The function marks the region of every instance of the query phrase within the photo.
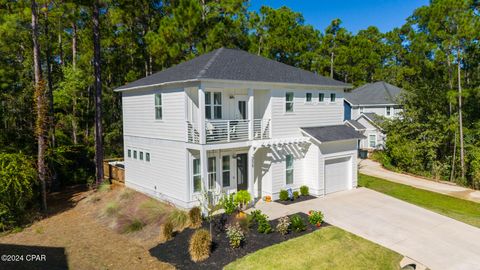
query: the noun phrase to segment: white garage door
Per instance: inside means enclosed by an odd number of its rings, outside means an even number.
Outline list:
[[[350,157],[343,158],[339,158],[327,160],[325,162],[325,182],[326,194],[344,190],[348,189],[349,181],[350,183],[351,172]]]

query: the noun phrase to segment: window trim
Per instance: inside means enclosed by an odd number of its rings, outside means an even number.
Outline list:
[[[131,149],[127,149],[127,157],[130,158],[132,157],[132,153]]]
[[[225,188],[226,188],[231,186],[231,166],[230,161],[231,163],[231,159],[230,155],[223,155],[221,156],[222,166],[221,174],[222,182],[222,187]],[[224,158],[227,157],[228,159],[227,163],[228,165],[228,170],[225,170],[224,165]],[[225,185],[225,183],[224,174],[227,173],[228,171],[228,185]]]
[[[335,103],[336,101],[336,93],[330,93],[330,103]]]
[[[145,160],[146,162],[150,162],[150,153],[149,152],[145,152]]]
[[[293,185],[295,181],[294,180],[294,159],[292,154],[287,154],[285,157],[285,183],[288,187],[288,185]],[[291,177],[292,179],[291,183],[288,183],[288,179],[287,176],[289,172],[291,173]],[[288,159],[291,158],[291,166],[289,169],[288,164]]]
[[[216,156],[212,156],[207,158],[207,170],[208,188],[209,190],[213,190],[216,189],[217,181],[217,160]],[[212,159],[213,161],[213,171],[210,171],[210,163]],[[214,179],[213,183],[211,183],[211,177]]]
[[[392,115],[391,112],[391,106],[386,106],[385,109],[385,115],[387,116],[391,116]]]
[[[216,91],[206,91],[205,94],[205,118],[209,120],[214,120],[223,119],[223,97],[222,92]],[[219,102],[221,103],[215,103],[215,95],[219,95],[220,97]],[[216,115],[216,108],[220,108],[220,116]],[[208,117],[208,112],[210,112],[210,117]]]
[[[192,171],[191,169],[192,175],[192,193],[195,194],[200,193],[202,189],[202,185],[203,185],[201,177],[201,163],[200,158],[197,158],[193,157],[192,160]],[[200,189],[196,191],[195,188],[195,177],[197,176],[199,177],[200,185]],[[199,167],[198,173],[195,173],[195,161],[197,161],[197,159],[199,164],[198,169]]]
[[[309,103],[307,104],[313,103],[313,93],[309,92],[305,93],[305,103]],[[310,96],[310,100],[308,100],[308,96]]]
[[[377,146],[377,134],[369,134],[368,139],[368,147],[371,148],[376,148]],[[374,141],[375,145],[373,146],[371,146],[371,139],[372,135],[374,137]]]
[[[293,113],[294,111],[294,99],[295,97],[294,92],[285,92],[285,113]],[[290,101],[288,101],[287,97],[290,93],[292,96],[292,100]],[[291,111],[288,111],[287,108],[287,104],[290,104],[291,102]]]
[[[156,121],[160,121],[163,120],[163,102],[162,93],[155,93],[154,96],[154,117]],[[160,118],[157,118],[157,109],[161,110],[160,111]],[[161,97],[160,98],[160,104],[157,104],[157,96]]]

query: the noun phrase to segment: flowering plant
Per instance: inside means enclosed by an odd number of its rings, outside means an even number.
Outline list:
[[[324,218],[323,214],[321,211],[317,211],[311,210],[308,213],[308,218],[309,222],[313,225],[316,225],[317,227],[321,227],[320,226],[323,221],[323,217]]]

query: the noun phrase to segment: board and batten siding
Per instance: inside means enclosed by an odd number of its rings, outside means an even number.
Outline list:
[[[167,140],[185,141],[186,137],[185,108],[185,93],[183,89],[173,89],[169,90],[150,90],[128,91],[122,93],[123,119],[123,131],[125,136],[136,136],[150,138],[159,138]],[[163,116],[161,120],[155,120],[155,93],[162,93],[162,112]]]
[[[187,164],[187,153],[185,149],[185,143],[158,139],[124,135],[125,179],[126,186],[140,191],[149,195],[175,204],[186,208],[190,198],[188,198],[188,190],[189,186],[187,174],[188,165]],[[139,151],[144,152],[144,160],[139,160]],[[150,153],[150,162],[145,161],[145,153]],[[137,150],[137,159],[133,159],[133,151]],[[127,150],[132,150],[132,155],[129,159]]]
[[[343,92],[332,90],[300,90],[276,89],[272,91],[271,105],[272,115],[272,138],[281,138],[298,137],[302,136],[299,127],[306,127],[336,125],[343,124]],[[294,92],[294,107],[293,112],[285,112],[285,96],[286,92]],[[312,103],[306,103],[306,93],[312,93]],[[324,102],[318,102],[318,97],[319,93],[324,93],[325,97]],[[335,92],[336,96],[335,102],[330,102],[330,94]]]

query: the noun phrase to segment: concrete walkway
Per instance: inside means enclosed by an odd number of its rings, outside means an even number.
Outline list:
[[[257,203],[256,208],[261,210],[273,219],[289,214],[300,212],[306,213],[310,210],[321,210],[325,215],[326,222],[386,247],[423,264],[433,270],[438,269],[446,269],[473,270],[480,269],[480,229],[463,223],[391,197],[365,188],[359,188],[353,190],[336,193],[328,196],[286,206],[275,202],[267,203],[261,202]]]
[[[480,203],[480,191],[475,190],[455,185],[435,181],[400,173],[396,173],[383,168],[380,163],[367,159],[359,161],[359,172],[363,174],[381,178],[394,182],[412,186],[418,188],[427,190],[455,197]]]

